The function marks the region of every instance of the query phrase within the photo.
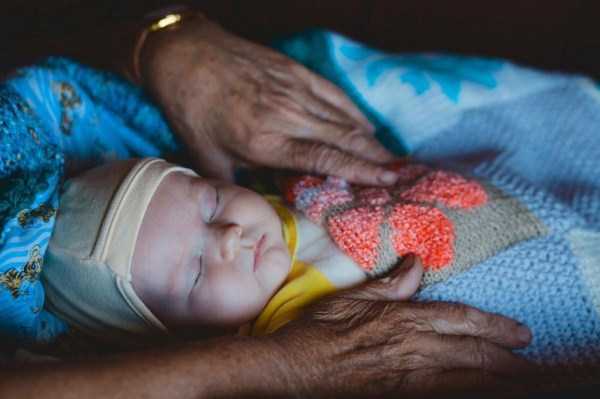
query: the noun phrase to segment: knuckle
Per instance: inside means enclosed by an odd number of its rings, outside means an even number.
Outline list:
[[[306,170],[310,170],[310,161],[306,147],[302,144],[292,140],[281,143],[279,152],[280,156],[280,164],[285,167]]]
[[[363,134],[357,132],[353,128],[350,132],[346,132],[340,137],[342,144],[351,149],[357,151],[364,150],[368,146],[366,138]]]
[[[477,310],[466,305],[462,304],[451,304],[449,309],[451,314],[456,318],[456,320],[463,324],[466,330],[471,335],[478,335],[481,331],[482,327],[482,323],[481,316]]]
[[[281,110],[297,110],[301,108],[297,102],[287,92],[292,89],[289,87],[283,87],[283,91],[274,91],[270,93],[268,97],[265,101],[268,102],[269,106],[273,109],[278,111]]]
[[[411,306],[409,307],[403,307],[400,316],[407,323],[413,325],[423,320],[423,318],[419,308],[417,307]]]
[[[335,150],[331,148],[324,145],[315,143],[312,147],[309,152],[313,161],[313,166],[314,172],[331,172],[335,170],[340,166],[342,166],[340,160],[340,154]]]
[[[408,347],[413,347],[420,348],[422,341],[426,338],[425,336],[431,329],[428,322],[417,309],[410,307],[399,307],[395,321],[395,327],[398,332],[404,334],[404,339]]]
[[[479,339],[472,339],[474,344],[473,345],[474,347],[472,352],[476,358],[475,360],[478,366],[483,370],[488,370],[492,364],[491,353],[489,345],[486,341]]]
[[[417,351],[413,351],[402,356],[403,367],[407,370],[418,370],[423,369],[428,367],[430,362],[428,357]]]
[[[315,114],[319,118],[325,121],[335,120],[336,118],[335,112],[328,107],[318,103],[319,102],[315,102],[312,107],[311,112]],[[339,133],[339,128],[336,126],[331,126],[333,128],[331,133]]]
[[[338,98],[343,100],[347,98],[343,91],[337,86],[331,82],[318,76],[315,76],[315,83],[318,84],[321,89],[327,91]]]
[[[267,133],[268,129],[264,129],[266,122],[266,118],[260,116],[259,119],[245,125],[242,129],[238,129],[240,132],[239,136],[244,146],[252,156],[257,156],[266,154],[272,148],[276,139],[275,135]]]
[[[286,66],[292,74],[302,77],[304,77],[312,73],[305,67],[299,63],[293,60],[288,58],[288,61]]]
[[[474,335],[479,336],[485,333],[487,330],[488,321],[484,314],[477,310],[466,305],[463,309],[463,313],[465,322],[468,328],[472,333]]]

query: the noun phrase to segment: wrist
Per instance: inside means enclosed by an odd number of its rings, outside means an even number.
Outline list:
[[[185,33],[191,25],[197,28],[205,25],[214,24],[205,15],[198,11],[182,6],[166,8],[146,16],[143,26],[138,32],[132,48],[128,72],[128,76],[136,83],[145,85],[153,78],[152,74],[155,68],[150,68],[154,64],[158,64],[170,61],[173,51],[188,41]]]
[[[214,391],[207,393],[207,397],[256,397],[267,398],[294,397],[297,390],[291,377],[291,368],[286,362],[286,357],[282,351],[282,347],[269,337],[237,337],[227,338],[226,345],[222,348],[214,348],[220,359],[227,368],[227,373],[223,373],[223,379],[220,384],[214,384]]]

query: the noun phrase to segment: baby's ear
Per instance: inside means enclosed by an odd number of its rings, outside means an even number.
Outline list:
[[[407,300],[414,295],[419,287],[423,274],[423,267],[420,260],[415,255],[408,255],[403,260],[391,273],[384,277],[370,281],[345,293],[344,296],[357,299],[372,300],[397,301]]]

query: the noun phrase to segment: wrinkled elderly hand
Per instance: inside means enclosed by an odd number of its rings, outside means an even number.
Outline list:
[[[142,75],[146,84],[162,105],[168,119],[190,150],[197,167],[204,173],[231,180],[235,166],[252,165],[292,169],[344,177],[353,182],[373,185],[390,184],[395,181],[395,173],[380,166],[393,160],[393,156],[382,147],[373,136],[374,128],[340,89],[285,56],[263,46],[249,42],[225,31],[216,24],[203,18],[198,18],[184,23],[176,29],[154,33],[149,37],[142,53]]]
[[[406,271],[396,272],[395,276],[332,297],[317,304],[301,319],[291,323],[274,336],[280,340],[285,363],[294,365],[290,368],[291,382],[302,376],[298,383],[299,396],[314,397],[315,392],[324,397],[375,397],[392,394],[402,397],[429,396],[437,393],[488,392],[513,384],[515,375],[520,377],[534,370],[531,364],[514,354],[509,350],[526,346],[531,338],[529,330],[508,318],[483,312],[468,306],[446,303],[415,303],[401,300],[410,297],[417,288],[421,271],[418,265]]]

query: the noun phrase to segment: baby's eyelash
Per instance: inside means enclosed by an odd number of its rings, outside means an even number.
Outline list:
[[[199,266],[198,271],[198,273],[197,273],[193,283],[193,287],[195,287],[197,284],[202,274],[203,268],[202,260],[202,256],[200,256],[198,262]]]
[[[210,218],[210,221],[214,221],[213,220],[216,215],[220,200],[220,193],[218,189],[218,188],[215,187],[216,198],[215,202],[215,206],[212,214]]]

